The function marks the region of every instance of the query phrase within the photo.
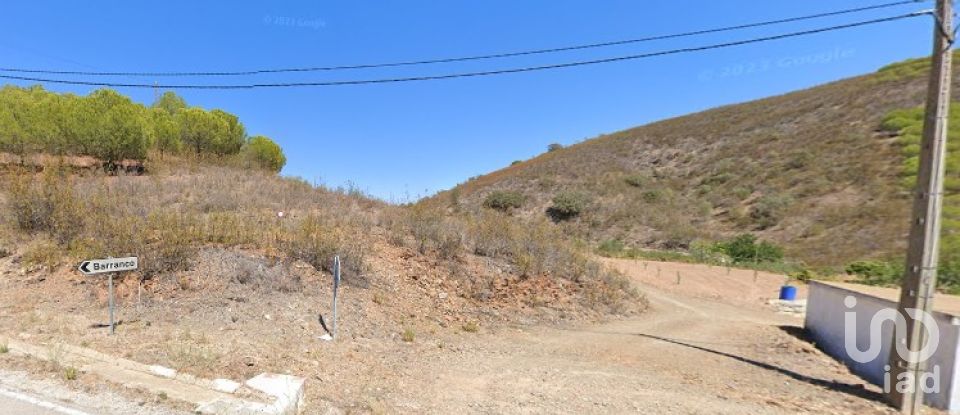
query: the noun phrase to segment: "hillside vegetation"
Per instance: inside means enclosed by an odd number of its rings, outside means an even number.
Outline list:
[[[331,270],[334,256],[342,258],[344,283],[361,290],[373,285],[429,294],[412,300],[410,307],[418,308],[435,303],[440,292],[457,296],[441,303],[450,315],[467,315],[504,306],[520,311],[505,318],[526,318],[542,309],[572,318],[642,311],[643,299],[617,274],[602,268],[546,221],[522,221],[496,211],[471,216],[422,206],[393,206],[371,198],[354,189],[331,189],[276,175],[286,162],[281,147],[265,136],[248,136],[239,118],[225,111],[190,107],[177,95],[167,92],[148,108],[110,90],[98,90],[85,97],[52,93],[39,88],[7,87],[0,91],[0,156],[7,157],[0,173],[0,257],[22,267],[19,273],[62,282],[69,279],[78,260],[132,255],[140,257],[140,270],[123,276],[119,284],[143,285],[147,296],[193,295],[200,306],[230,295],[227,290],[303,297],[305,268],[312,277]],[[76,159],[86,157],[102,168],[78,168]],[[125,167],[131,162],[140,164],[134,175]]]
[[[943,211],[939,282],[953,293],[960,293],[960,140],[960,102],[954,102],[950,113],[948,127],[948,156],[946,161],[945,194]],[[881,126],[882,130],[887,131],[897,136],[897,143],[902,155],[902,164],[900,172],[902,188],[909,191],[915,187],[919,166],[920,146],[923,127],[924,109],[920,107],[896,110],[887,115]],[[895,257],[884,261],[861,261],[850,264],[846,272],[861,276],[868,283],[887,285],[897,283],[903,274],[903,258]]]
[[[902,141],[916,138],[914,125],[892,125],[888,115],[895,112],[897,121],[905,116],[915,121],[916,109],[925,99],[927,61],[915,60],[889,65],[875,73],[766,99],[722,107],[590,139],[568,147],[553,146],[540,156],[470,180],[423,203],[460,211],[500,210],[517,217],[550,219],[560,230],[595,247],[658,249],[690,252],[747,233],[784,248],[787,259],[808,267],[840,269],[857,260],[888,260],[902,256],[910,211],[909,177],[902,166],[915,166],[915,148]],[[947,209],[955,215],[958,200],[951,196]],[[956,185],[957,163],[951,162],[952,185]]]
[[[295,273],[286,268],[298,263],[320,272],[330,272],[334,256],[342,257],[345,283],[363,288],[372,280],[392,284],[404,284],[391,270],[427,262],[423,276],[436,291],[441,281],[450,281],[447,289],[475,307],[488,307],[509,299],[510,304],[600,314],[632,312],[642,308],[642,301],[621,276],[603,269],[546,223],[527,223],[493,212],[472,218],[414,206],[392,206],[367,197],[353,189],[329,189],[263,171],[179,161],[173,164],[159,164],[146,176],[92,172],[72,173],[69,169],[47,166],[42,173],[12,168],[0,174],[0,258],[11,256],[24,267],[23,273],[70,274],[76,263],[82,259],[134,255],[140,257],[140,270],[123,278],[135,278],[149,287],[176,287],[185,292],[205,289],[183,276],[211,266],[204,252],[239,252],[257,259],[245,275],[203,275],[204,285],[219,281],[249,283],[269,291],[298,292],[304,288]],[[456,312],[471,312],[470,306]],[[276,264],[285,264],[275,272]]]
[[[141,162],[153,155],[159,158],[170,155],[238,162],[251,166],[279,172],[285,163],[285,158],[279,146],[267,137],[261,136],[248,137],[245,127],[236,115],[217,109],[210,111],[190,106],[181,98],[172,92],[165,92],[150,108],[140,104],[110,89],[100,89],[86,96],[52,93],[39,86],[24,88],[5,86],[0,91],[0,151],[15,155],[22,165],[28,156],[38,154],[57,156],[89,156],[100,160],[108,167],[126,160]]]

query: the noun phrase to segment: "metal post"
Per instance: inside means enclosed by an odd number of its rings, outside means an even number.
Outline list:
[[[676,284],[679,285],[681,284],[681,275],[679,271],[677,271],[677,277]]]
[[[338,288],[340,281],[340,260],[339,256],[335,256],[334,261],[333,280],[333,286],[332,325],[332,336],[335,340],[337,332],[337,296]]]
[[[109,331],[110,335],[113,335],[115,331],[114,308],[115,308],[114,301],[114,286],[113,282],[114,278],[114,273],[110,273],[108,279],[108,297],[109,319]]]
[[[901,333],[895,333],[890,353],[890,379],[910,381],[904,391],[896,385],[889,385],[886,393],[888,400],[903,413],[919,413],[923,398],[921,374],[926,371],[927,361],[918,361],[919,352],[927,341],[927,331],[908,309],[931,311],[936,284],[944,182],[947,133],[950,97],[953,35],[953,23],[952,0],[937,0],[932,59],[916,190],[909,236],[906,272],[902,284],[898,312],[906,321],[905,339],[900,337]],[[907,356],[899,356],[897,342],[903,342],[909,352]]]

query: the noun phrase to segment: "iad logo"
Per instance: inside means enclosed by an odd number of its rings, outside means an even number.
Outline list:
[[[881,350],[883,345],[882,334],[882,325],[888,321],[893,321],[895,326],[894,336],[901,334],[906,335],[906,318],[895,310],[887,308],[879,311],[871,318],[868,335],[868,348],[862,352],[857,345],[858,336],[856,311],[846,311],[844,318],[844,344],[847,354],[855,361],[861,363],[869,363],[880,357]],[[907,309],[907,314],[921,324],[927,335],[927,341],[920,350],[911,352],[903,342],[896,342],[896,349],[899,356],[905,361],[911,364],[923,362],[929,359],[937,350],[940,340],[939,328],[931,315],[922,310],[912,309]],[[884,371],[883,390],[888,393],[895,388],[898,392],[917,392],[911,390],[915,384],[912,373],[904,372],[897,375],[897,379],[891,379],[890,366],[885,364]],[[938,393],[940,389],[940,368],[934,364],[926,373],[921,374],[921,384],[924,393]],[[848,295],[844,300],[845,307],[849,310],[855,309],[857,303],[857,298]]]

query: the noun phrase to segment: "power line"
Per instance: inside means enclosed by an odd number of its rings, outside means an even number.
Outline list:
[[[77,71],[13,68],[0,68],[0,72],[25,73],[57,75],[106,76],[169,77],[202,76],[245,76],[278,73],[334,71],[409,66],[495,59],[599,48],[711,34],[803,21],[883,9],[924,2],[929,0],[903,0],[894,2],[802,16],[709,29],[631,39],[552,48],[471,56],[366,64],[252,70],[248,71],[184,72],[123,72]]]
[[[738,41],[640,54],[591,60],[536,66],[485,71],[409,77],[332,81],[279,83],[208,85],[196,84],[173,85],[138,83],[126,83],[38,78],[9,75],[0,75],[0,79],[5,79],[34,82],[90,86],[136,88],[193,89],[245,89],[268,88],[310,87],[375,84],[423,81],[486,76],[547,70],[642,59],[663,56],[696,52],[797,37],[858,27],[894,21],[931,14],[931,11],[921,11],[907,14],[852,23],[758,38]]]

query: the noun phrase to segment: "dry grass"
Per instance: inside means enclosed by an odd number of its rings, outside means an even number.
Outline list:
[[[409,327],[406,327],[401,334],[401,338],[404,342],[411,343],[415,340],[415,333],[413,329]]]
[[[153,166],[151,176],[111,176],[95,173],[76,174],[52,167],[39,174],[29,171],[7,171],[3,229],[13,229],[16,237],[28,242],[20,253],[26,264],[51,270],[88,258],[139,255],[141,268],[135,276],[186,292],[237,283],[264,291],[299,292],[304,284],[282,264],[300,260],[321,271],[332,272],[333,257],[341,256],[343,283],[368,288],[376,244],[383,239],[410,248],[446,272],[459,276],[466,298],[488,299],[495,268],[523,278],[549,278],[577,282],[562,295],[574,295],[589,309],[612,310],[611,303],[634,300],[633,294],[615,295],[608,292],[610,278],[546,219],[526,220],[496,211],[456,212],[426,204],[391,206],[368,198],[350,188],[333,190],[260,172],[217,166],[199,166],[172,160],[174,169]],[[183,272],[212,262],[216,263],[214,280],[190,278]],[[501,294],[514,290],[523,302],[541,305],[545,301],[511,286],[497,288]],[[476,262],[477,255],[489,262]],[[256,254],[249,258],[239,251]]]
[[[475,321],[471,321],[466,323],[462,326],[462,331],[470,333],[474,333],[478,332],[480,328],[478,323],[474,322]]]
[[[63,378],[68,381],[76,381],[79,376],[79,371],[77,368],[70,366],[72,367],[68,367],[64,368],[63,373]]]
[[[96,257],[134,255],[141,256],[142,277],[148,279],[191,268],[200,249],[207,246],[238,247],[259,250],[270,256],[304,260],[320,269],[329,269],[334,255],[341,255],[345,264],[345,280],[360,280],[364,267],[363,236],[369,229],[371,207],[381,205],[374,201],[315,187],[297,179],[281,179],[265,173],[220,167],[193,167],[194,173],[148,176],[106,176],[98,174],[71,175],[60,169],[48,168],[39,176],[28,171],[7,172],[7,221],[32,241],[24,253],[25,262],[53,268],[60,264]]]

